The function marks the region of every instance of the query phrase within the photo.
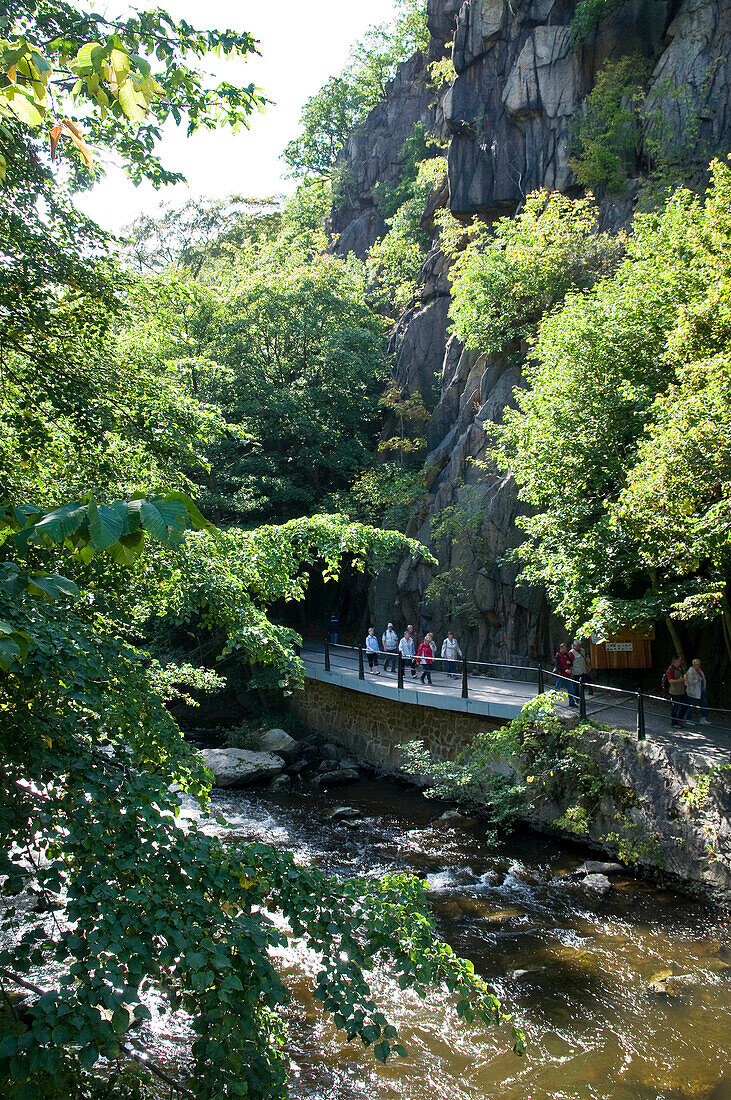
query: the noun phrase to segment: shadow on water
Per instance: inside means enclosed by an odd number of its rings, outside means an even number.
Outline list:
[[[374,975],[378,996],[401,1031],[410,1059],[377,1066],[370,1052],[346,1043],[322,1016],[309,991],[319,963],[295,942],[281,952],[277,961],[293,994],[289,1023],[294,1060],[292,1094],[295,1100],[549,1100],[731,1100],[731,1076],[728,1068],[731,943],[727,919],[713,908],[624,876],[606,898],[589,894],[570,876],[584,857],[578,850],[532,834],[516,834],[498,849],[487,849],[479,823],[437,823],[444,806],[427,800],[411,788],[380,780],[366,780],[331,793],[298,788],[275,794],[267,791],[214,794],[215,810],[232,822],[234,838],[262,840],[294,851],[297,857],[336,875],[376,875],[400,870],[424,877],[439,931],[459,953],[470,957],[529,1036],[529,1052],[523,1060],[511,1053],[508,1029],[468,1028],[458,1021],[446,994],[438,990],[425,1001],[401,991],[386,972]],[[364,819],[355,829],[329,816],[338,803],[355,807]]]

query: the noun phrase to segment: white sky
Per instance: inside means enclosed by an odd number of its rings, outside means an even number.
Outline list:
[[[191,196],[223,197],[233,193],[260,198],[292,191],[294,182],[283,177],[287,167],[279,158],[285,146],[295,135],[303,103],[346,63],[351,46],[371,24],[389,21],[393,13],[392,0],[269,0],[169,0],[163,5],[175,16],[200,27],[228,27],[249,32],[259,39],[260,56],[243,63],[206,59],[205,66],[231,82],[255,83],[274,104],[250,117],[250,129],[234,134],[228,129],[201,132],[190,138],[171,124],[158,149],[166,168],[183,172],[189,182],[155,191],[149,184],[133,185],[117,167],[109,166],[107,177],[91,191],[77,197],[77,205],[105,227],[116,232],[143,211],[154,215],[162,203],[181,203]],[[99,3],[98,8],[112,12],[116,5]]]

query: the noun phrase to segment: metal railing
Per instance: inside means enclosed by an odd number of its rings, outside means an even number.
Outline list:
[[[702,711],[698,700],[672,707],[672,699],[640,691],[633,691],[557,674],[542,664],[509,664],[473,661],[464,655],[456,661],[434,656],[431,663],[421,663],[419,656],[404,658],[400,652],[379,650],[368,659],[369,651],[363,646],[336,645],[325,641],[323,651],[308,650],[306,657],[311,664],[322,664],[325,672],[344,670],[357,668],[358,680],[365,680],[370,673],[393,672],[399,690],[403,690],[412,679],[420,679],[432,687],[448,688],[453,685],[431,682],[431,674],[443,673],[460,683],[462,699],[479,698],[478,692],[491,681],[535,686],[536,695],[555,688],[566,693],[568,707],[577,709],[580,719],[591,719],[601,724],[602,715],[607,719],[606,724],[632,730],[639,740],[645,740],[653,726],[665,729],[671,723],[686,731],[683,722],[696,723],[703,716],[705,730],[731,737],[731,710],[714,707]]]

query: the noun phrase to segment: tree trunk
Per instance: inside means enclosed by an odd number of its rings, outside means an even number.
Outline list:
[[[676,655],[681,657],[683,664],[687,666],[687,661],[681,640],[674,623],[668,614],[664,616],[665,623],[674,645]]]

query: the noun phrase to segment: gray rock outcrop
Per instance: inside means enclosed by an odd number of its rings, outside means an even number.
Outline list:
[[[378,623],[396,617],[442,634],[451,625],[476,660],[538,659],[550,651],[550,616],[541,592],[516,584],[516,569],[503,564],[505,554],[522,538],[514,522],[520,511],[514,479],[491,463],[490,423],[499,423],[521,380],[520,355],[511,362],[465,350],[449,331],[450,285],[434,222],[435,209],[447,205],[460,221],[476,215],[488,221],[515,212],[530,191],[542,187],[577,193],[569,167],[571,122],[606,62],[637,55],[651,71],[641,115],[645,120],[637,155],[637,170],[663,156],[672,161],[681,150],[683,169],[689,179],[700,179],[710,157],[731,147],[731,0],[626,0],[582,41],[575,41],[569,28],[577,7],[574,0],[427,0],[432,43],[428,58],[417,56],[402,67],[383,101],[349,140],[339,166],[347,185],[333,215],[337,253],[363,255],[385,227],[373,197],[377,182],[398,183],[401,170],[401,147],[417,122],[448,137],[447,184],[432,194],[422,224],[434,241],[423,267],[418,298],[396,323],[391,342],[395,381],[403,394],[420,393],[431,416],[427,426],[426,495],[415,510],[406,530],[435,551],[442,571],[457,571],[463,590],[428,602],[424,595],[435,574],[419,557],[381,574],[371,590],[368,615]],[[480,513],[481,525],[465,539],[435,543],[431,522],[447,507]],[[441,56],[451,39],[456,79],[437,104],[427,77],[427,60]],[[613,230],[625,226],[632,212],[633,191],[603,198],[601,208],[603,228]]]

